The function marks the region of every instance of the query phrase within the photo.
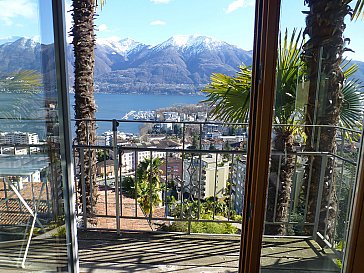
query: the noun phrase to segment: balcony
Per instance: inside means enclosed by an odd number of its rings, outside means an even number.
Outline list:
[[[107,145],[73,145],[75,180],[77,184],[76,209],[81,270],[114,270],[118,272],[237,272],[239,257],[241,218],[237,212],[235,190],[238,184],[244,189],[244,180],[233,181],[232,186],[227,183],[230,179],[240,179],[237,174],[245,168],[245,150],[202,149],[202,137],[198,145],[191,149],[191,141],[187,128],[198,128],[201,136],[206,123],[180,123],[183,129],[181,135],[165,135],[166,139],[174,139],[175,147],[152,144],[132,145],[126,141],[120,142],[115,138]],[[337,128],[337,152],[333,154],[318,152],[304,152],[298,141],[294,153],[288,154],[273,150],[268,199],[274,201],[267,210],[266,221],[266,234],[263,239],[261,262],[262,272],[321,272],[324,264],[326,272],[340,272],[340,261],[344,258],[342,249],[345,239],[357,164],[355,141],[361,135],[358,131]],[[58,245],[64,245],[64,240],[55,228],[42,231],[42,226],[50,226],[52,221],[47,210],[53,210],[52,202],[62,202],[62,197],[58,194],[60,185],[37,184],[31,181],[23,182],[24,189],[17,188],[25,203],[18,198],[6,198],[14,193],[14,189],[9,187],[9,180],[1,183],[1,198],[7,201],[1,202],[1,227],[6,230],[6,221],[16,218],[10,216],[26,211],[25,204],[37,208],[39,222],[30,223],[26,221],[14,223],[19,225],[19,236],[0,243],[0,265],[19,266],[24,258],[28,269],[41,270],[52,263],[55,269],[64,270],[67,263],[67,253],[56,251]],[[160,201],[152,205],[154,190],[151,182],[143,196],[136,189],[143,186],[138,179],[138,167],[144,159],[162,158],[165,164],[159,169],[160,179],[159,195]],[[86,155],[93,152],[99,154],[98,164],[101,168],[97,172],[96,180],[98,201],[94,209],[96,215],[89,215],[81,202],[86,202]],[[315,200],[316,214],[309,219],[310,185],[303,183],[303,173],[308,161],[314,157],[319,158],[322,168],[317,196]],[[287,208],[287,216],[283,221],[279,219],[280,179],[288,155],[294,161],[294,170]],[[330,231],[328,221],[321,227],[320,218],[325,213],[327,221],[330,210],[324,195],[324,179],[335,179],[335,189],[331,189],[329,194],[337,197],[337,213],[330,223],[335,229]],[[229,226],[230,234],[215,234],[197,233],[207,229],[200,228],[205,225]],[[36,151],[28,145],[28,152],[24,157],[34,158],[49,152],[40,145]],[[168,171],[171,163],[181,162],[181,172],[169,176]],[[20,238],[27,235],[30,225],[37,229],[27,246]],[[217,172],[224,160],[228,172],[222,184],[216,182],[224,175]],[[272,234],[271,227],[280,226],[285,230],[284,234]],[[328,164],[333,164],[333,172],[328,178],[324,170]],[[127,177],[135,181],[132,186],[124,184]],[[126,167],[125,157],[131,158],[132,165]],[[209,174],[202,165],[216,170]],[[47,253],[41,251],[48,247],[53,250]],[[143,197],[149,204],[141,203]],[[246,124],[239,124],[245,129]]]

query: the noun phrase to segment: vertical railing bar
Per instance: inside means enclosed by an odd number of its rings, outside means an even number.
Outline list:
[[[354,195],[355,188],[356,174],[354,178],[353,176],[354,172],[351,171],[350,174],[351,178],[350,179],[349,194],[347,202],[349,202],[348,203],[345,221],[344,232],[347,235],[349,231],[348,230],[348,226],[349,220],[351,216],[351,205],[353,201],[352,199],[353,193]],[[355,166],[352,166],[356,172],[356,167],[359,167],[354,165]]]
[[[108,216],[108,207],[107,192],[108,188],[107,179],[106,160],[106,149],[103,149],[104,157],[104,165],[103,163],[104,171],[104,190],[105,202],[105,206],[106,216]]]
[[[117,234],[120,234],[120,202],[119,198],[120,198],[118,173],[119,167],[118,159],[117,134],[117,128],[119,124],[116,119],[113,119],[112,125],[113,137],[113,153],[114,171],[115,191],[115,199],[116,205],[115,203],[116,209],[116,224]]]
[[[134,154],[134,186],[135,204],[135,217],[138,217],[138,200],[137,202],[138,196],[137,194],[138,188],[137,169],[138,165],[138,153],[135,149]]]
[[[184,189],[184,159],[185,141],[185,122],[183,122],[182,125],[183,125],[182,130],[182,166],[181,171],[182,175],[181,188],[181,204],[180,219],[184,218],[183,217],[183,213],[184,197],[183,193]]]
[[[292,222],[291,221],[292,211],[293,213],[295,200],[297,184],[298,183],[297,178],[297,166],[298,156],[296,153],[295,158],[294,169],[293,174],[295,178],[294,183],[291,188],[292,188],[291,193],[290,203],[288,215],[288,223]]]
[[[201,196],[201,191],[202,181],[201,183],[202,175],[202,155],[200,152],[199,157],[199,169],[198,180],[199,178],[198,187],[198,206],[197,219],[200,219],[201,209],[201,200],[202,194]]]
[[[327,207],[325,219],[325,223],[326,223],[324,231],[324,236],[326,237],[328,225],[328,221],[330,205],[330,201],[332,196],[333,186],[334,188],[335,178],[334,176],[335,172],[336,158],[334,155],[334,158],[332,160],[332,165],[331,182],[329,188],[329,195]],[[334,238],[330,238],[330,239],[333,246],[333,242]]]
[[[43,183],[45,183],[46,189],[46,198],[47,208],[47,212],[48,214],[52,213],[50,211],[50,206],[49,195],[49,191],[48,180],[47,180]]]
[[[315,215],[315,220],[314,224],[313,237],[315,241],[317,239],[317,235],[319,223],[321,207],[323,190],[324,186],[324,178],[328,159],[326,154],[323,154],[322,157],[321,169],[320,176],[319,185],[319,189],[317,199]]]
[[[23,211],[22,205],[23,206],[20,200],[21,199],[18,199],[19,209],[20,207],[20,212],[24,212]],[[16,181],[16,187],[19,192],[20,192],[20,185],[19,181]]]
[[[322,127],[318,127],[317,133],[318,135],[317,134],[316,148],[315,147],[316,152],[319,152],[319,148],[321,135]]]
[[[317,74],[316,89],[315,102],[314,107],[315,105],[313,121],[313,125],[316,125],[317,123],[318,108],[319,102],[319,98],[321,79],[321,71],[323,56],[323,46],[320,46],[319,49],[319,60],[317,63]],[[315,136],[315,134],[316,126],[312,126],[312,136]],[[314,145],[315,137],[313,137],[311,140],[311,147]],[[319,143],[319,141],[316,142]]]
[[[304,221],[306,221],[307,217],[308,204],[309,200],[310,190],[311,186],[312,172],[312,166],[314,158],[313,156],[309,156],[309,159],[306,161],[312,161],[309,164],[309,175],[308,180],[306,193],[306,197],[304,211]]]
[[[217,192],[216,194],[217,188],[217,179],[218,165],[217,167],[218,159],[218,155],[216,152],[215,157],[215,175],[214,180],[215,178],[214,185],[214,194],[213,211],[213,220],[215,220],[216,209],[217,197],[216,198]]]
[[[228,209],[228,221],[230,221],[231,214],[231,210],[233,210],[232,199],[232,195],[233,179],[234,160],[234,153],[231,153],[232,157],[230,171],[230,177],[229,181],[230,181],[229,195],[229,199],[228,204],[229,204]]]
[[[337,210],[335,215],[334,226],[334,230],[333,235],[335,239],[337,224],[337,219],[340,212],[340,199],[342,192],[343,175],[345,162],[342,159],[341,161],[342,163],[340,177],[340,188],[339,186],[337,193],[338,191],[338,195]]]
[[[32,204],[34,205],[35,204],[35,200],[34,187],[34,182],[31,176],[29,177],[31,181],[30,180],[31,185],[32,199]]]
[[[281,169],[282,155],[279,155],[279,163],[278,167],[276,183],[275,200],[274,207],[272,223],[276,222],[277,203],[278,199],[278,195],[280,184],[280,177]]]
[[[341,129],[341,156],[345,157],[344,156],[344,152],[345,140],[344,129]]]
[[[88,147],[89,161],[90,159],[89,166],[90,166],[89,169],[90,187],[90,195],[91,193],[90,202],[91,212],[94,212],[93,205],[93,193],[94,189],[93,184],[93,168],[92,166],[94,162],[92,162],[92,152],[90,147]]]
[[[149,182],[149,204],[150,208],[149,213],[149,221],[151,225],[152,212],[153,206],[153,194],[152,190],[153,184],[152,186],[153,180],[153,158],[152,151],[150,151],[150,165]]]
[[[120,149],[118,152],[119,162],[119,166],[118,171],[120,174],[119,178],[120,192],[119,196],[120,196],[120,214],[122,217],[123,213],[123,185],[122,180],[123,182],[122,167],[123,166],[122,157],[123,153]]]
[[[6,184],[5,179],[3,179],[4,189],[4,195],[6,202],[6,208],[8,212],[9,210],[9,202],[8,197]]]
[[[84,149],[82,146],[80,149],[80,177],[81,183],[82,199],[82,203],[83,219],[84,229],[87,229],[87,221],[86,202],[86,192],[85,179],[84,174],[85,176],[84,169]]]
[[[168,203],[167,195],[168,181],[168,154],[166,151],[165,156],[165,177],[164,194],[164,200],[165,212],[165,216],[167,217],[169,213],[168,208],[169,204]]]
[[[81,190],[82,192],[82,189],[80,189],[77,187],[79,186],[78,183],[75,183],[75,194],[76,202],[75,200],[76,206],[76,214],[78,217],[79,213],[79,202],[80,204],[79,197],[79,191]],[[76,156],[76,152],[77,148],[75,147],[73,147],[73,152],[72,150],[73,155],[73,159],[74,173],[74,181],[78,181],[77,178],[77,173],[78,175],[77,169],[78,163],[77,165]],[[78,159],[80,162],[80,150],[79,153]],[[53,181],[51,177],[50,181]],[[81,173],[78,174],[81,175]],[[54,204],[53,201],[52,204]],[[53,198],[56,199],[58,198]],[[54,207],[53,209],[55,209]]]
[[[199,177],[198,190],[199,188],[198,195],[198,206],[197,219],[200,219],[201,209],[201,187],[202,169],[202,155],[200,152],[199,157],[199,172],[198,179]],[[202,150],[202,124],[200,124],[199,127],[199,133],[200,131],[199,138],[199,145],[198,149]]]

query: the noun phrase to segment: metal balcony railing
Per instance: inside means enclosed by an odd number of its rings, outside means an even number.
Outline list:
[[[187,223],[186,232],[191,232],[191,223],[202,222],[210,222],[240,224],[239,215],[243,205],[246,158],[247,124],[224,124],[216,122],[177,122],[143,121],[145,135],[139,138],[140,143],[130,143],[137,139],[122,140],[118,135],[117,124],[129,123],[134,121],[99,120],[95,122],[108,122],[113,129],[111,137],[102,145],[79,145],[75,143],[73,147],[75,162],[75,177],[83,187],[77,190],[81,197],[76,199],[80,202],[86,198],[85,191],[84,155],[93,151],[109,156],[109,159],[104,158],[98,162],[99,169],[96,183],[103,202],[97,205],[96,212],[92,217],[101,218],[110,218],[115,220],[115,229],[120,231],[123,221],[134,220],[146,220],[152,225],[157,222],[168,224],[179,221]],[[336,153],[315,151],[306,153],[303,148],[303,139],[296,135],[294,152],[272,150],[271,161],[276,161],[276,168],[271,170],[268,197],[274,198],[274,205],[270,207],[271,215],[267,215],[266,226],[283,225],[286,231],[284,235],[308,235],[325,243],[341,255],[336,246],[346,238],[356,174],[358,150],[361,132],[334,126],[337,132]],[[138,191],[139,184],[138,175],[138,167],[143,160],[157,158],[162,158],[163,164],[160,168],[159,176],[161,187],[157,193],[153,188],[152,176],[149,176],[149,192],[143,192],[150,196],[145,198]],[[312,198],[309,194],[311,177],[304,177],[305,172],[310,174],[310,161],[319,158],[321,169],[315,202],[315,214],[312,221],[308,221],[309,204],[312,208]],[[287,217],[283,221],[276,218],[282,208],[280,201],[282,183],[281,178],[287,160],[291,160],[294,166],[288,191],[289,198],[285,208]],[[234,126],[241,135],[240,141],[233,142],[233,136],[219,139],[209,139],[205,130],[209,124],[219,124],[221,136],[228,132],[229,127]],[[84,229],[96,227],[88,225],[88,216],[85,209],[80,203],[76,214],[83,219]],[[327,200],[336,200],[334,219],[330,218],[331,208]],[[127,189],[125,183],[127,176],[134,181],[133,187]],[[150,203],[147,210],[141,210],[143,198]],[[327,126],[313,126],[320,137],[322,128]],[[153,193],[159,195],[160,202],[153,203]],[[174,145],[162,145],[163,141],[174,141]],[[126,199],[134,201],[128,204],[129,212],[124,204]],[[207,206],[211,212],[208,218],[204,215]],[[331,181],[328,193],[325,187],[326,181]],[[335,230],[328,233],[329,225],[333,225]],[[325,173],[329,163],[331,167],[331,173]],[[170,169],[179,169],[171,175]],[[303,130],[304,126],[297,125],[296,128]],[[273,127],[291,126],[279,124]],[[322,214],[326,214],[326,220],[322,220]],[[159,128],[170,128],[163,131]],[[149,141],[153,138],[160,141]]]

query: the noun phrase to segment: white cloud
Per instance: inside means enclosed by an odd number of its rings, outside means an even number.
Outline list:
[[[0,1],[0,21],[2,21],[5,25],[10,26],[14,24],[13,20],[14,20],[18,17],[24,17],[28,19],[35,19],[37,16],[37,9],[35,3],[28,0],[18,0],[16,1]]]
[[[150,25],[166,25],[166,22],[161,20],[155,20],[151,22],[150,21]]]
[[[170,2],[170,0],[149,0],[152,2],[156,4],[166,4]]]
[[[108,30],[108,26],[106,24],[102,24],[98,26],[99,33],[100,32],[107,31]]]
[[[254,0],[235,0],[234,2],[230,3],[228,7],[227,8],[226,13],[230,13],[240,8],[246,7],[249,6],[254,6],[255,2]]]

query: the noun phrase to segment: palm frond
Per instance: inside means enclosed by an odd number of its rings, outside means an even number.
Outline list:
[[[347,79],[355,74],[358,70],[358,65],[350,62],[352,61],[345,58],[342,62],[341,64],[341,68],[343,72],[345,79]]]
[[[227,123],[245,122],[248,120],[251,86],[251,70],[245,66],[241,66],[239,72],[233,77],[222,74],[213,74],[211,77],[211,83],[201,91],[207,93],[207,99],[203,102],[207,102],[211,109],[209,113],[211,117]],[[302,78],[302,62],[300,57],[302,44],[303,44],[302,31],[298,33],[295,28],[289,37],[287,29],[282,39],[281,33],[279,37],[277,72],[277,87],[275,107],[275,115],[277,119],[284,123],[291,121],[294,114],[295,108],[296,89],[298,81]]]
[[[288,35],[288,31],[286,28],[283,38],[281,34],[279,35],[278,46],[277,74],[276,76],[277,82],[276,86],[275,115],[278,120],[282,123],[292,123],[292,115],[295,111],[295,105],[297,85],[302,78],[303,71],[302,67],[303,63],[301,60],[302,46],[303,42],[302,35],[302,31],[301,29],[297,35],[297,29],[294,29],[290,37]]]
[[[358,80],[351,80],[346,82],[342,90],[343,99],[341,108],[340,113],[340,126],[347,128],[357,128],[360,123],[361,125],[363,118],[364,94],[360,92],[363,90],[363,84]]]
[[[251,82],[251,70],[245,66],[241,66],[239,71],[236,75],[236,77],[232,77],[222,74],[214,73],[211,77],[211,83],[204,89],[202,91],[207,93],[207,99],[205,100],[211,108],[209,115],[221,121],[229,123],[242,122],[247,121],[248,117]]]
[[[100,6],[101,10],[106,3],[106,0],[94,0],[94,3],[95,7]]]
[[[356,4],[353,11],[352,20],[355,19],[353,20],[358,20],[360,16],[361,17],[364,18],[364,10],[363,12],[364,5],[364,1],[362,0],[357,0]]]

